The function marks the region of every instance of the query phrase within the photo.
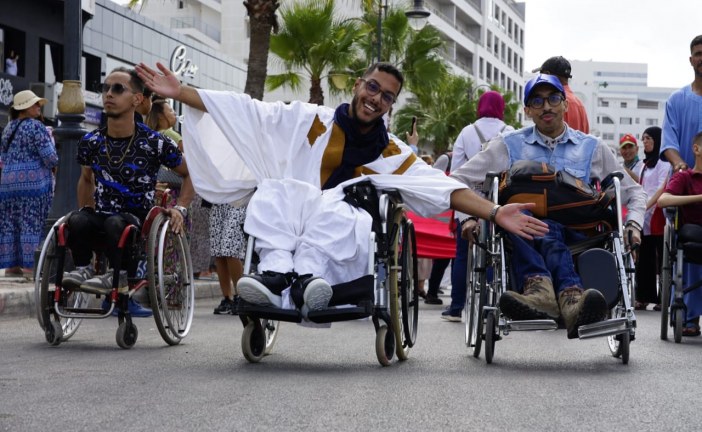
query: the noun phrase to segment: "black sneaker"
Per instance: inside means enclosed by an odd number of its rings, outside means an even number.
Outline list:
[[[290,286],[295,276],[294,272],[285,273],[281,273],[269,271],[265,271],[261,274],[249,275],[242,276],[237,283],[237,289],[241,298],[246,302],[262,306],[273,306],[278,308],[282,308],[282,299],[281,294],[283,290]]]
[[[443,303],[442,299],[441,299],[434,295],[428,294],[424,300],[425,305],[426,304],[435,305],[442,305]]]
[[[233,302],[231,299],[225,297],[220,303],[217,307],[214,308],[214,312],[213,313],[217,315],[224,314],[231,314],[232,310]]]

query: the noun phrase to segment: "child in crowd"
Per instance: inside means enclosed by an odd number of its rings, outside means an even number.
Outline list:
[[[687,224],[702,225],[702,131],[693,138],[692,148],[695,159],[695,167],[676,171],[671,178],[664,192],[658,200],[658,207],[667,207],[676,206],[680,207],[680,226]],[[687,307],[687,321],[683,332],[684,336],[700,336],[699,318],[702,313],[702,290],[697,289],[685,295],[684,300]],[[702,279],[702,266],[690,263],[684,263],[683,270],[683,286],[687,286],[696,281]]]

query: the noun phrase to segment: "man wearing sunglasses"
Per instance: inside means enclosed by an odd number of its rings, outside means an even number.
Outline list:
[[[373,298],[373,290],[347,283],[367,274],[372,219],[368,213],[346,202],[343,188],[363,178],[371,180],[377,189],[393,188],[402,191],[402,198],[415,212],[425,215],[441,213],[450,206],[494,220],[509,230],[529,238],[544,232],[545,224],[520,212],[531,205],[495,206],[417,158],[409,147],[393,134],[388,133],[382,118],[391,108],[402,88],[403,76],[394,66],[386,63],[373,64],[354,84],[352,101],[334,109],[305,103],[265,103],[234,92],[199,90],[181,84],[176,76],[161,64],[154,70],[141,63],[136,71],[153,92],[176,99],[193,108],[186,110],[184,134],[190,145],[185,149],[196,189],[210,203],[237,201],[253,187],[257,188],[248,205],[245,232],[256,237],[260,274],[243,276],[238,283],[240,297],[247,302],[265,306],[319,310],[331,304],[345,304]],[[235,178],[239,158],[254,176],[247,179]]]
[[[187,207],[192,199],[194,191],[185,162],[176,144],[170,139],[135,121],[135,111],[144,101],[144,84],[133,69],[117,68],[108,75],[101,87],[104,110],[107,120],[106,126],[88,133],[79,141],[77,161],[82,167],[78,185],[78,202],[80,210],[72,214],[68,219],[69,230],[68,245],[72,252],[76,270],[66,273],[63,279],[64,284],[77,286],[92,292],[107,293],[112,287],[112,271],[108,271],[102,276],[94,277],[91,263],[96,237],[106,243],[106,256],[111,263],[118,262],[118,243],[122,232],[128,224],[141,225],[154,203],[155,187],[159,168],[163,164],[184,178],[177,206],[168,210],[173,231],[177,233],[183,232],[184,218],[187,214]],[[138,263],[126,252],[122,258],[122,269],[119,286],[126,286],[128,277],[135,277]],[[152,312],[142,307],[135,300],[130,300],[129,309],[132,316],[142,317],[151,316]]]
[[[559,79],[553,75],[539,74],[525,85],[524,112],[535,124],[519,130],[499,135],[484,149],[450,175],[474,188],[483,182],[487,172],[499,172],[509,169],[515,162],[525,160],[544,162],[569,173],[588,183],[593,178],[602,179],[621,168],[615,156],[604,142],[595,137],[569,127],[563,119],[568,107],[565,91]],[[607,304],[602,294],[596,289],[585,289],[574,267],[572,258],[566,244],[577,239],[582,239],[583,235],[554,221],[545,219],[550,229],[546,235],[533,240],[526,240],[510,234],[513,245],[512,260],[514,291],[505,291],[500,300],[501,311],[510,318],[517,320],[542,319],[557,319],[560,315],[566,323],[568,338],[578,338],[578,326],[600,321],[606,318]],[[623,201],[628,207],[626,231],[631,233],[634,243],[640,243],[646,197],[640,185],[626,174],[622,181]],[[476,222],[472,220],[463,224],[463,234],[466,238],[475,228]]]

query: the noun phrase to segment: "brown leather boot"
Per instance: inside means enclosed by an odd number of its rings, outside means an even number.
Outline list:
[[[556,319],[560,314],[551,279],[545,276],[536,276],[528,278],[524,285],[524,289],[522,294],[512,291],[507,291],[502,294],[500,298],[500,310],[507,316],[514,320],[551,319]]]
[[[589,324],[601,321],[605,319],[607,315],[607,304],[605,299],[601,292],[595,289],[590,289],[584,290],[578,287],[567,288],[560,293],[558,302],[567,330],[567,336],[569,339],[578,338],[578,328],[583,325]]]

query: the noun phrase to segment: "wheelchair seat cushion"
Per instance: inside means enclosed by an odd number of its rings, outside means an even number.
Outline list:
[[[702,264],[702,225],[692,224],[685,224],[678,230],[678,244],[682,249],[684,253],[685,261],[697,264]]]

